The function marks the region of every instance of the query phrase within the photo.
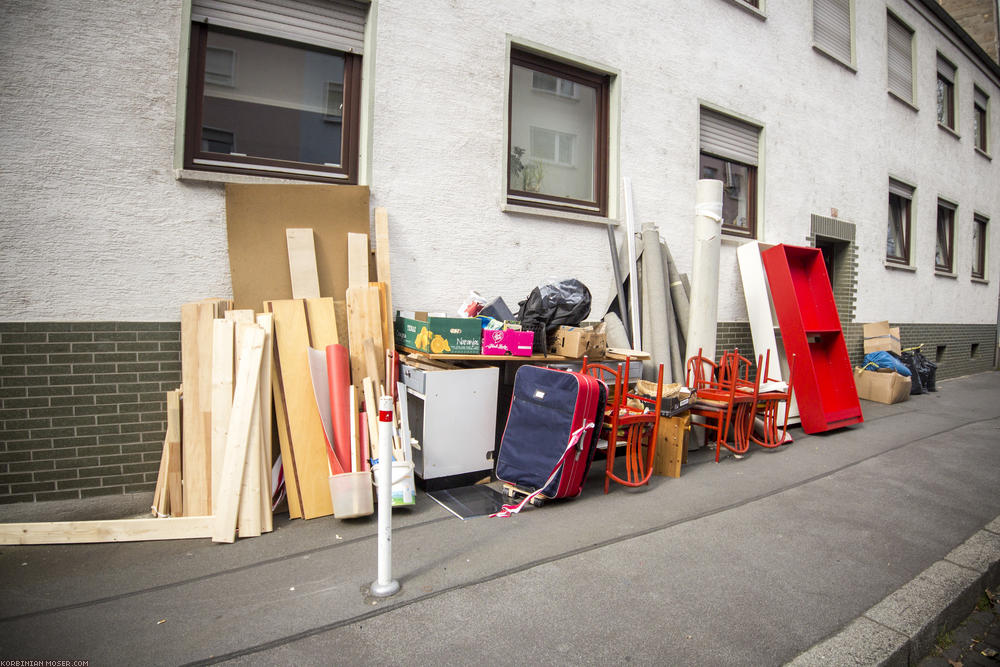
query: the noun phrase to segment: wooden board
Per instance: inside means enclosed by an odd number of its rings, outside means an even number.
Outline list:
[[[366,339],[371,339],[374,346],[376,362],[384,357],[384,349],[381,339],[382,333],[379,292],[377,287],[367,285],[360,287],[349,287],[346,293],[347,301],[348,335],[353,385],[360,388],[362,379],[367,375],[364,347]]]
[[[260,499],[261,477],[261,436],[260,367],[263,363],[263,347],[266,334],[256,323],[237,322],[236,339],[241,350],[246,350],[246,341],[250,336],[260,335],[262,348],[257,373],[257,387],[252,398],[253,403],[242,477],[237,526],[240,537],[253,537],[261,535],[261,504]],[[236,369],[238,374],[241,365],[248,362],[241,357],[237,362]]]
[[[182,460],[181,443],[181,426],[182,420],[181,389],[167,392],[167,424],[166,439],[168,447],[167,490],[170,514],[174,517],[183,516]]]
[[[325,351],[326,346],[339,343],[339,338],[334,303],[331,297],[326,298],[306,299],[305,304],[309,327],[311,344],[314,348]]]
[[[691,426],[690,413],[684,413],[677,416],[660,418],[657,434],[657,446],[653,463],[653,474],[677,478],[681,476],[681,465],[687,461],[687,441]]]
[[[298,488],[295,459],[291,446],[291,431],[285,406],[286,402],[284,386],[282,380],[278,346],[272,338],[272,391],[276,429],[278,436],[289,515],[293,519],[302,517],[301,504],[301,498]],[[274,324],[273,302],[264,302],[264,307]]]
[[[214,521],[213,516],[196,516],[190,517],[130,519],[112,520],[29,523],[0,523],[0,544],[7,545],[90,543],[202,538],[211,537]]]
[[[263,301],[293,298],[288,261],[285,229],[290,228],[311,228],[313,232],[318,276],[321,295],[339,297],[347,289],[347,232],[368,233],[370,226],[369,194],[367,186],[304,184],[270,184],[266,185],[226,184],[226,217],[230,265],[234,298],[237,307],[261,310]]]
[[[214,528],[212,538],[215,542],[231,542],[235,540],[243,478],[255,412],[259,409],[258,391],[260,372],[260,367],[264,344],[264,331],[255,325],[253,330],[247,331],[240,352],[240,366],[235,387],[232,410],[227,435],[224,464],[217,497]],[[260,507],[254,502],[253,507]]]
[[[229,311],[225,319],[213,319],[212,371],[211,378],[211,443],[213,506],[217,499],[217,487],[221,476],[226,444],[226,437],[233,397],[234,377],[234,357],[235,323],[230,316],[239,311]]]
[[[353,233],[348,233],[347,261],[348,265],[348,287],[360,287],[368,284],[370,272],[369,264],[370,248],[367,234]]]
[[[285,230],[288,254],[289,270],[293,298],[320,298],[320,289],[316,258],[313,232],[311,228],[289,228]]]
[[[275,374],[280,384],[283,397],[287,447],[283,445],[282,456],[285,467],[286,490],[290,497],[293,492],[297,493],[302,515],[306,519],[333,514],[328,481],[328,463],[324,431],[316,405],[306,349],[312,342],[304,302],[294,300],[270,301],[266,306],[274,316],[275,342],[278,353]],[[294,490],[292,483],[293,473],[295,478]]]
[[[383,207],[376,207],[374,213],[375,222],[376,256],[376,269],[377,281],[385,285],[385,292],[382,304],[382,311],[388,334],[382,338],[386,350],[394,350],[394,312],[392,302],[391,289],[390,253],[387,210]]]
[[[269,314],[259,314],[256,318],[257,323],[265,332],[264,349],[262,357],[259,395],[261,419],[260,476],[260,493],[261,531],[270,533],[273,529],[273,521],[271,475],[273,450],[272,434],[273,430],[272,417],[273,413],[272,390],[273,348],[273,316]]]
[[[182,379],[185,390],[185,408],[183,416],[183,429],[182,462],[184,483],[183,488],[183,502],[186,516],[203,516],[211,514],[211,356],[213,321],[218,308],[213,301],[183,304],[181,312]]]
[[[151,508],[154,517],[165,516],[167,512],[168,497],[166,492],[167,480],[168,452],[169,446],[168,438],[165,437],[161,457]]]

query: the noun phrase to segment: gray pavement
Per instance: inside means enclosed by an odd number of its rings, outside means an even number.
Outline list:
[[[1000,582],[1000,372],[938,382],[939,391],[892,406],[863,401],[865,424],[813,437],[794,430],[795,444],[715,464],[708,450],[693,451],[680,479],[655,478],[648,488],[602,493],[601,469],[596,465],[580,499],[527,509],[515,518],[458,520],[422,495],[416,508],[394,513],[393,572],[403,586],[398,595],[374,602],[363,593],[376,574],[375,521],[290,520],[279,514],[272,534],[220,546],[207,540],[85,545],[0,547],[0,658],[90,660],[92,664],[174,664],[224,662],[235,664],[622,664],[901,664],[921,658],[943,625],[967,617],[983,587]],[[107,499],[99,505],[0,506],[0,521],[88,518],[111,511]],[[118,498],[117,516],[143,511],[150,498]]]

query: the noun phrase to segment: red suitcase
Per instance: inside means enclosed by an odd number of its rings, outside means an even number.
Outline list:
[[[496,473],[498,479],[506,483],[508,489],[528,496],[516,506],[506,506],[498,515],[507,516],[520,510],[526,503],[545,498],[571,498],[579,495],[593,459],[607,398],[607,385],[589,375],[535,366],[523,366],[517,371],[510,410],[499,450]]]

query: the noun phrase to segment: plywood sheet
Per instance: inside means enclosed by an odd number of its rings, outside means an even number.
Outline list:
[[[267,305],[274,318],[275,342],[278,352],[275,373],[280,382],[284,399],[284,409],[287,426],[288,448],[282,450],[283,462],[287,452],[295,474],[302,515],[306,519],[333,514],[333,509],[328,484],[329,470],[323,426],[316,406],[308,361],[308,348],[311,342],[305,302],[300,300],[271,301]],[[286,467],[286,489],[292,494],[290,468]]]
[[[272,184],[264,185],[226,184],[227,229],[234,300],[238,308],[252,308],[260,312],[264,300],[292,299],[293,295],[286,245],[286,228],[307,228],[313,229],[320,295],[338,298],[347,289],[347,233],[369,233],[369,192],[366,186],[304,184],[300,185]]]
[[[183,440],[182,455],[183,477],[183,502],[186,516],[202,516],[211,514],[211,372],[213,320],[216,316],[221,302],[205,300],[201,302],[184,304],[181,309],[182,376],[185,389],[185,409],[183,415]]]
[[[293,298],[318,298],[320,294],[313,233],[311,228],[288,228],[286,232],[287,247]]]
[[[382,328],[380,312],[380,294],[377,286],[366,285],[362,287],[351,287],[346,291],[349,346],[352,375],[352,383],[357,389],[361,387],[363,378],[367,376],[367,366],[365,360],[365,341],[371,339],[374,346],[376,365],[380,367],[379,360],[384,358],[384,348],[382,342]],[[380,382],[382,378],[374,378]]]

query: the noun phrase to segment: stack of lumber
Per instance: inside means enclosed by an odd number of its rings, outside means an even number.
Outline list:
[[[385,209],[375,209],[376,280],[371,280],[369,235],[345,231],[340,256],[330,257],[331,231],[325,228],[322,245],[310,227],[284,226],[291,293],[257,302],[251,308],[233,309],[249,294],[276,294],[270,286],[246,281],[246,253],[233,246],[234,221],[229,219],[231,264],[235,253],[244,252],[239,282],[234,267],[234,300],[207,299],[181,306],[182,387],[167,393],[167,429],[150,519],[0,525],[0,544],[23,544],[207,538],[223,543],[273,530],[271,470],[279,448],[290,517],[307,519],[333,514],[329,483],[331,474],[369,468],[367,433],[377,434],[377,395],[394,391],[399,368],[393,342],[387,215]],[[350,372],[344,388],[333,406],[346,428],[325,429],[310,373],[310,348],[338,356],[335,345],[345,347],[339,352]],[[323,275],[332,263],[347,267],[347,289],[330,289],[331,280]],[[302,198],[321,189],[294,190]],[[243,198],[249,194],[245,188],[235,191]],[[272,432],[278,434],[278,448],[273,445]],[[396,453],[404,452],[397,440]],[[263,271],[259,281],[270,279]]]

